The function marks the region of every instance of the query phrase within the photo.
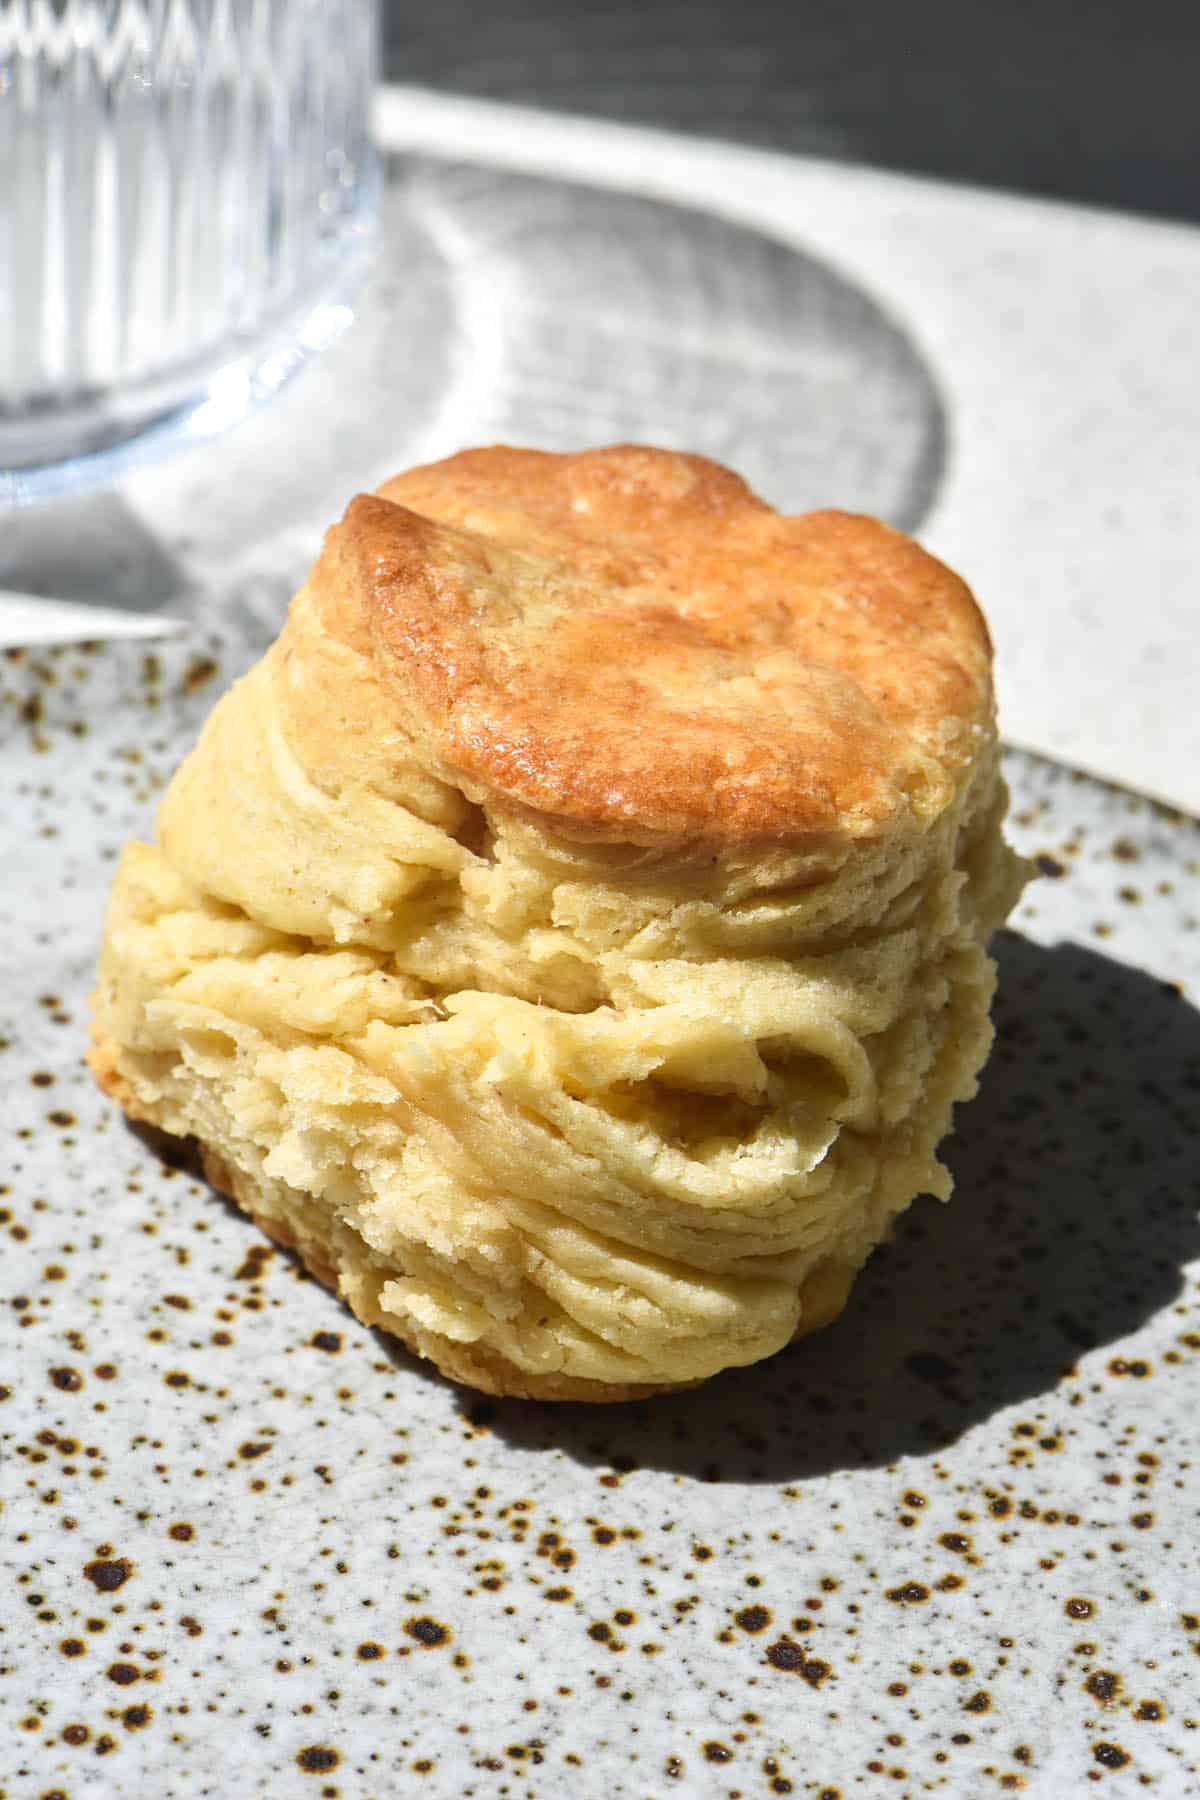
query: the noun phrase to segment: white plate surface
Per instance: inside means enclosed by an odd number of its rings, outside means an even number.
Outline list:
[[[164,1167],[92,1087],[82,1066],[88,991],[113,858],[128,834],[147,831],[155,796],[217,694],[269,634],[246,595],[239,630],[164,646],[26,651],[1,662],[4,801],[0,840],[0,1085],[6,1165],[0,1204],[0,1795],[26,1796],[386,1796],[947,1795],[1200,1793],[1198,1490],[1197,1126],[1200,826],[1024,754],[1009,757],[1017,839],[1048,868],[1003,939],[999,1046],[951,1149],[959,1190],[949,1208],[918,1201],[834,1328],[763,1366],[653,1404],[594,1410],[486,1402],[452,1388],[358,1323],[204,1186]]]

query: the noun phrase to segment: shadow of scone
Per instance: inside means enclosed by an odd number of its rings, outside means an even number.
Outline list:
[[[691,1382],[762,1357],[837,1314],[857,1268],[918,1191],[950,1192],[936,1149],[987,1054],[993,973],[985,942],[1013,904],[1024,871],[1004,844],[987,630],[964,584],[909,540],[874,521],[835,512],[780,517],[727,471],[695,457],[628,447],[567,456],[495,447],[415,470],[354,501],[326,544],[274,647],[219,703],[161,806],[156,846],[129,845],[115,881],[95,1005],[95,1070],[129,1113],[200,1144],[211,1178],[341,1292],[359,1317],[393,1332],[450,1376],[487,1390],[535,1397],[615,1399]]]

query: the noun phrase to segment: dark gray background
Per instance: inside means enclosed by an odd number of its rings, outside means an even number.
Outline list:
[[[591,6],[565,0],[438,0],[432,5],[384,0],[386,76],[460,93],[612,118],[1200,222],[1200,5],[1190,0],[842,0],[628,0]]]

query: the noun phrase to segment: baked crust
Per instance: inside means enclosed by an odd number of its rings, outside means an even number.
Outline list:
[[[991,716],[990,647],[985,623],[964,582],[909,539],[875,520],[833,510],[786,518],[755,497],[736,475],[700,457],[630,445],[565,455],[495,446],[414,470],[355,500],[329,535],[309,585],[327,630],[371,650],[381,675],[380,706],[402,711],[427,760],[450,779],[566,838],[722,853],[858,839],[933,816],[949,802]]]

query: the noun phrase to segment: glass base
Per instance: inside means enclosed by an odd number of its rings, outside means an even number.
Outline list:
[[[103,402],[64,414],[33,417],[19,426],[0,420],[0,510],[52,500],[111,484],[136,470],[224,433],[265,403],[346,329],[374,247],[374,230],[363,225],[351,247],[343,243],[338,268],[315,294],[309,293],[303,304],[275,321],[250,344],[228,345],[193,369],[122,400],[119,413]]]

